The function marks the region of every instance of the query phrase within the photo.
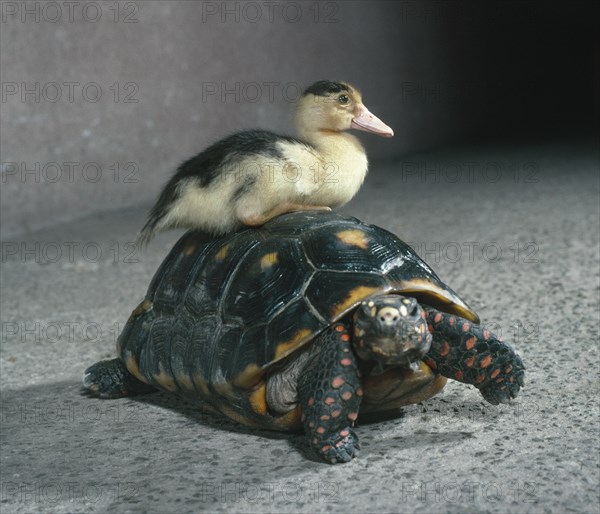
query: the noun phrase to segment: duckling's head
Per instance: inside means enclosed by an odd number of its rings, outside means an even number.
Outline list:
[[[369,132],[386,137],[393,137],[393,130],[370,112],[363,103],[361,93],[354,87],[347,83],[322,80],[313,84],[304,91],[296,106],[294,118],[300,136],[308,137],[312,134],[319,132],[338,132],[347,130],[352,128]]]

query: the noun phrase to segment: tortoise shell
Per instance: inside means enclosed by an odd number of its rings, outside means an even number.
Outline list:
[[[434,272],[410,247],[388,231],[336,213],[298,212],[277,217],[258,229],[246,229],[214,240],[201,233],[190,231],[178,241],[153,278],[144,301],[133,311],[117,343],[118,352],[132,374],[143,381],[170,391],[192,391],[207,398],[225,395],[234,388],[249,389],[259,383],[269,368],[308,343],[324,329],[350,312],[362,301],[370,297],[396,292],[416,297],[420,302],[476,322],[479,317]]]

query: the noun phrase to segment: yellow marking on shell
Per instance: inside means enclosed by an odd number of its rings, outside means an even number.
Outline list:
[[[216,382],[218,383],[213,383],[212,385],[215,391],[220,395],[226,397],[231,397],[233,394],[233,389],[230,383],[226,382]]]
[[[409,314],[408,313],[407,309],[405,305],[402,305],[400,308],[400,312],[403,317],[405,317]]]
[[[347,230],[341,231],[336,234],[337,238],[342,242],[347,245],[357,247],[366,250],[369,246],[369,239],[366,233],[360,230],[356,229]]]
[[[405,298],[405,299],[402,300],[402,304],[403,303],[406,305],[410,304],[410,300]]]
[[[225,259],[228,254],[229,250],[229,244],[225,245],[219,250],[215,256],[215,260],[221,261]]]
[[[207,382],[201,374],[195,373],[192,378],[193,383],[198,391],[199,390],[202,395],[206,398],[210,397],[210,393]]]
[[[148,384],[149,382],[141,373],[139,369],[138,365],[133,355],[129,353],[125,360],[126,367],[131,374],[139,380],[143,382]]]
[[[294,431],[302,428],[301,415],[301,409],[299,405],[292,410],[273,419],[273,425],[278,428],[284,430]]]
[[[253,411],[260,415],[264,415],[267,413],[266,392],[266,383],[263,383],[249,394],[249,400]]]
[[[233,382],[235,386],[245,389],[249,388],[256,384],[263,376],[264,372],[257,364],[251,363],[235,378]]]
[[[369,308],[373,308],[375,304],[374,303],[372,300],[370,301],[369,301],[367,305],[368,305]]]
[[[191,255],[195,250],[197,246],[198,245],[191,243],[193,244],[189,244],[184,248],[183,253],[187,256]]]
[[[133,320],[151,309],[153,305],[152,301],[145,299],[133,310],[128,320],[128,322],[132,322]]]
[[[356,326],[354,332],[357,337],[361,337],[364,336],[365,332],[362,328]]]
[[[153,379],[160,387],[169,391],[173,392],[177,390],[177,385],[171,376],[163,369],[162,365],[159,365],[159,373],[154,375]]]
[[[190,391],[195,391],[194,384],[192,380],[188,375],[183,372],[181,372],[176,376],[176,380],[183,390]]]
[[[432,299],[433,307],[437,302],[446,311],[464,318],[475,323],[480,323],[479,316],[473,311],[458,297],[454,297],[447,291],[428,280],[423,279],[402,280],[396,288],[395,286],[395,291],[403,294],[410,293],[424,293]]]
[[[290,340],[280,343],[276,346],[275,353],[275,360],[279,360],[287,355],[297,348],[303,342],[312,334],[311,330],[307,328],[303,328],[296,331],[294,335]]]
[[[362,301],[368,297],[380,291],[381,287],[357,286],[349,292],[345,299],[334,305],[331,311],[332,316],[335,320],[347,310],[356,304]]]
[[[278,253],[276,252],[271,252],[266,254],[262,257],[260,261],[261,269],[265,270],[272,267],[278,263]]]

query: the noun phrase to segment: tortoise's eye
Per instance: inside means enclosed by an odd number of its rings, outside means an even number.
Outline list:
[[[344,94],[338,97],[338,100],[340,104],[347,104],[349,100],[348,96]]]

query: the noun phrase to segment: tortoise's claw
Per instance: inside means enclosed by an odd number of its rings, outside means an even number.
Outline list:
[[[321,458],[332,464],[343,462],[343,463],[351,461],[355,457],[359,455],[360,445],[357,437],[353,430],[347,427],[344,431],[343,429],[340,434],[331,437],[326,441],[322,445],[318,452]]]

